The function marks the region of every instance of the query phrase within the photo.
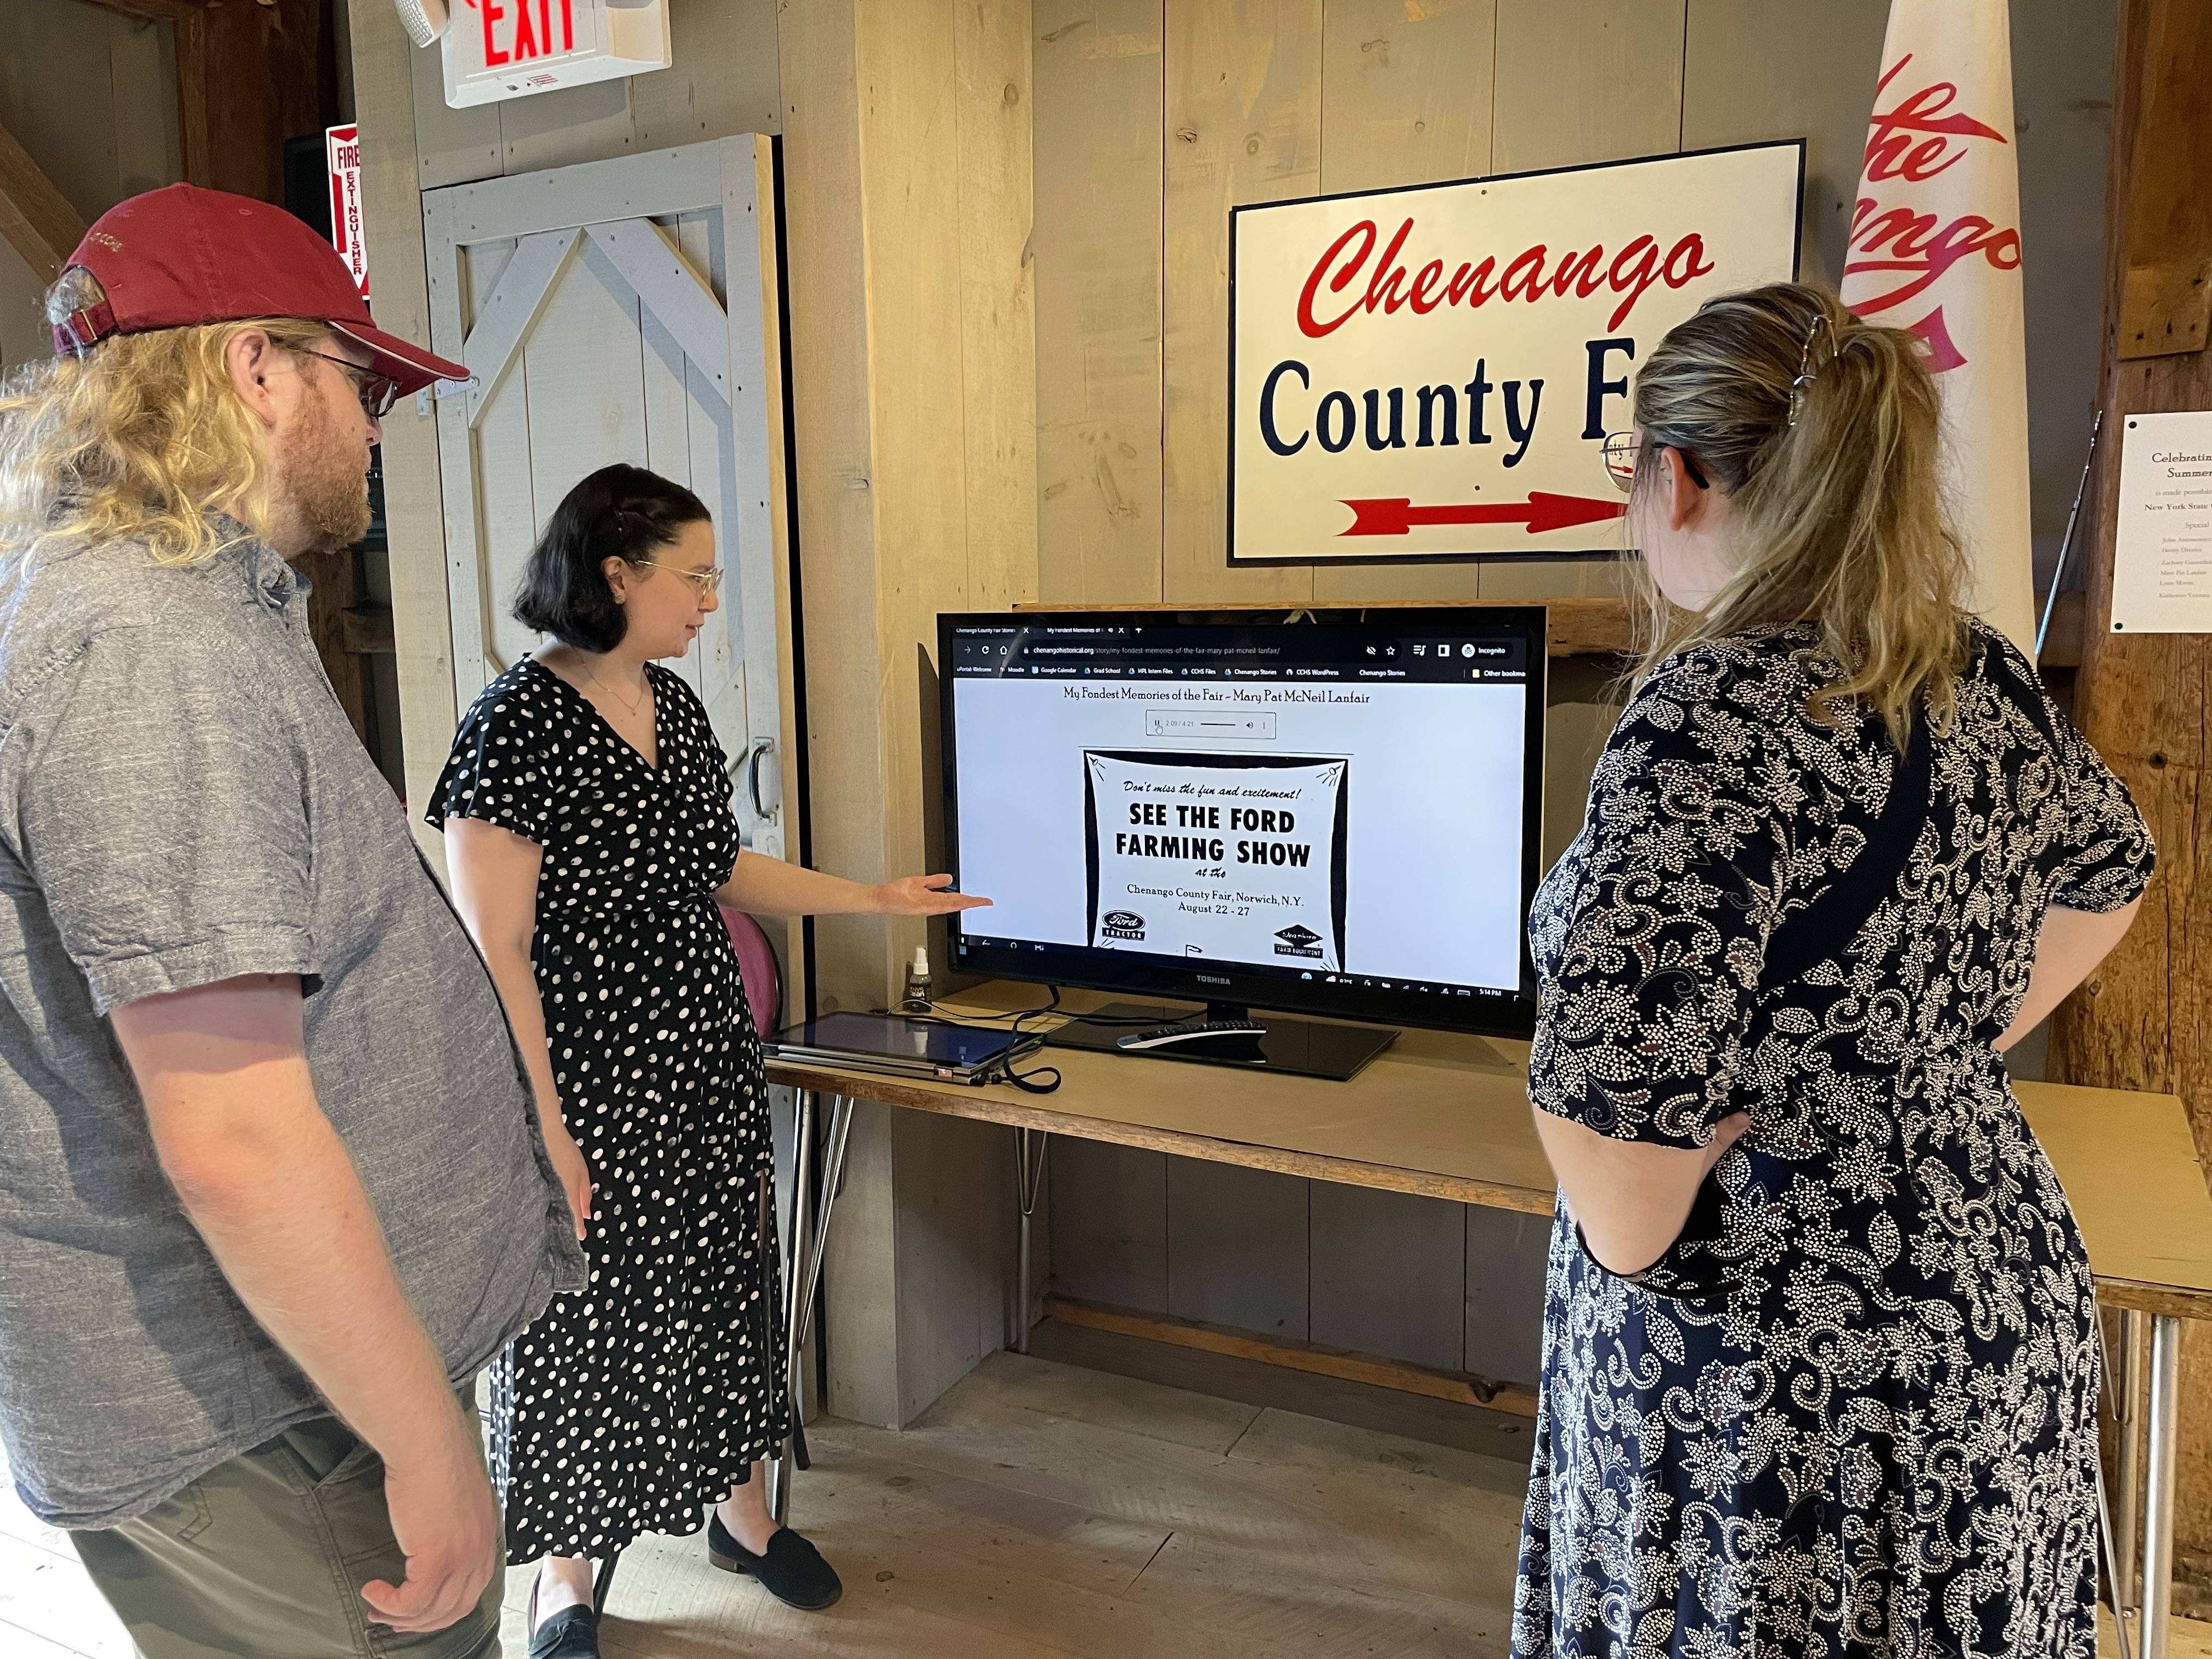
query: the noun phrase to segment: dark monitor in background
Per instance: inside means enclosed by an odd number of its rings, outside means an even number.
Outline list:
[[[948,852],[959,886],[995,902],[951,920],[952,963],[967,973],[1200,1003],[1195,1019],[1075,1027],[1055,1041],[1347,1076],[1395,1034],[1250,1018],[1253,1008],[1501,1035],[1528,1035],[1535,1012],[1524,926],[1538,871],[1547,626],[1540,605],[1331,611],[1256,621],[1250,612],[1053,612],[941,616],[939,652]]]

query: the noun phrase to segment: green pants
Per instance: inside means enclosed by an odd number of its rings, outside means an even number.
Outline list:
[[[369,1622],[359,1589],[372,1579],[399,1583],[404,1568],[384,1503],[384,1467],[374,1451],[335,1419],[319,1419],[295,1428],[213,1469],[142,1516],[112,1528],[75,1533],[73,1541],[93,1580],[125,1623],[143,1659],[498,1659],[504,1568],[495,1572],[473,1611],[452,1628],[427,1635],[398,1633]],[[475,1426],[473,1401],[461,1401]]]

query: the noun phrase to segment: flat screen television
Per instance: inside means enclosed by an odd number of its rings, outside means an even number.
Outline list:
[[[1283,613],[1157,611],[947,614],[939,619],[947,855],[959,887],[994,902],[951,919],[952,965],[966,973],[1200,1003],[1216,1024],[1243,1020],[1253,1008],[1516,1036],[1532,1031],[1536,1006],[1524,927],[1538,872],[1547,634],[1541,606],[1473,606]],[[1270,1060],[1297,1071],[1290,1022],[1267,1021]]]

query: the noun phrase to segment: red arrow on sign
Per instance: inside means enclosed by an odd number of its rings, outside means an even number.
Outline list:
[[[1415,507],[1409,498],[1372,498],[1344,501],[1355,514],[1353,525],[1340,533],[1345,536],[1403,536],[1417,526],[1525,522],[1529,535],[1614,519],[1626,514],[1626,502],[1533,491],[1524,501],[1487,504],[1455,504]]]

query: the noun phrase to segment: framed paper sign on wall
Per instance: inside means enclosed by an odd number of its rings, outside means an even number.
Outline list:
[[[1805,145],[1794,140],[1560,170],[1241,207],[1231,211],[1228,557],[1232,564],[1576,556],[1620,550],[1623,499],[1608,482],[1600,453],[1604,433],[1630,425],[1628,386],[1635,366],[1665,332],[1717,294],[1796,276]]]

